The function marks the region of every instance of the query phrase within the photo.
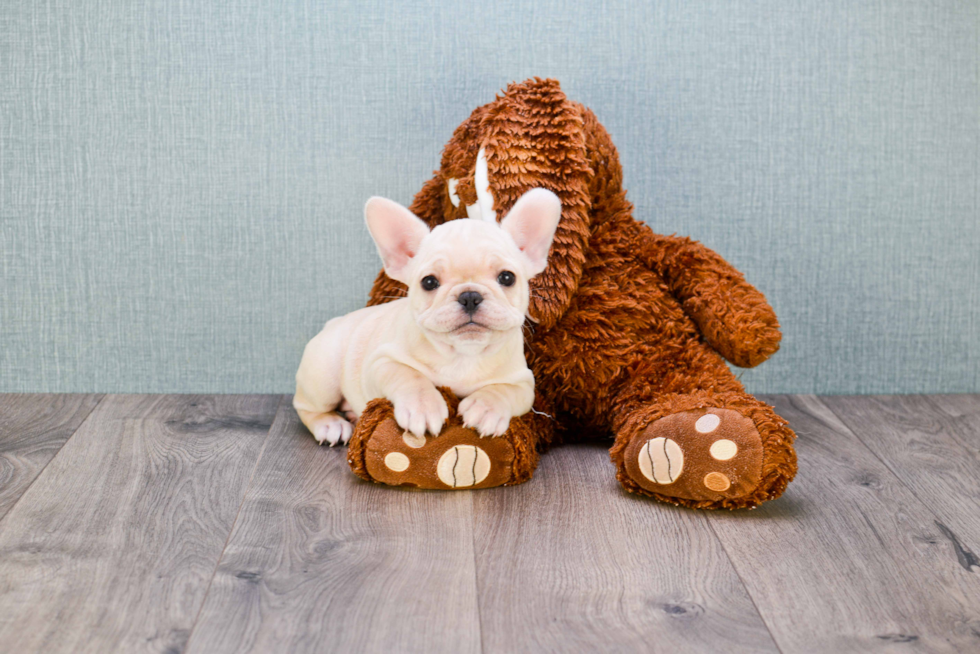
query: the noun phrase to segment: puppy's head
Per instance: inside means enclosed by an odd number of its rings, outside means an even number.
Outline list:
[[[539,188],[523,194],[500,224],[479,220],[458,220],[439,225],[430,231],[425,223],[399,204],[383,198],[370,198],[365,207],[366,222],[383,261],[386,275],[407,285],[409,303],[416,322],[433,338],[459,346],[484,346],[522,325],[528,308],[530,279],[545,269],[552,239],[561,216],[561,203],[555,194]]]

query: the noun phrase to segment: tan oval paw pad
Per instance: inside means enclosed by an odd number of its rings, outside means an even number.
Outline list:
[[[461,488],[470,487],[480,483],[489,475],[491,464],[488,456],[481,448],[470,445],[456,445],[442,455],[437,465],[437,473],[440,480],[445,484],[453,488]]]
[[[657,437],[644,444],[638,455],[638,462],[641,473],[649,480],[658,484],[669,484],[674,482],[680,475],[683,469],[683,453],[677,443],[670,439],[662,437]]]

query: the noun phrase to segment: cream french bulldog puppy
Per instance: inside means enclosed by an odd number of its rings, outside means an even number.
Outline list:
[[[521,197],[500,224],[470,218],[450,221],[431,230],[405,207],[384,198],[372,197],[365,206],[366,222],[388,275],[409,287],[407,297],[331,319],[306,347],[296,377],[295,410],[319,443],[347,443],[353,431],[352,425],[371,399],[385,397],[392,401],[397,425],[415,435],[439,434],[449,411],[436,386],[449,387],[461,400],[459,408],[464,424],[477,430],[481,436],[502,435],[513,417],[526,413],[532,406],[534,380],[524,358],[522,328],[529,301],[529,279],[545,269],[550,246],[561,215],[561,201],[550,191],[535,188]]]

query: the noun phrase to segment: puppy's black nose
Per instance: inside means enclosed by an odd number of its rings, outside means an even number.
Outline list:
[[[472,316],[477,310],[480,303],[482,302],[483,298],[481,294],[475,291],[466,291],[459,294],[457,300],[467,314]]]

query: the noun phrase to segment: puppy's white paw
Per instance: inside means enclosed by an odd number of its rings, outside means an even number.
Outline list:
[[[328,443],[331,447],[341,443],[346,444],[349,442],[353,429],[352,424],[336,413],[329,412],[312,419],[309,429],[319,444]]]
[[[396,421],[399,426],[417,436],[424,436],[427,431],[434,436],[439,434],[445,422],[448,418],[448,407],[442,395],[433,387],[425,388],[424,387],[405,392],[392,399]]]
[[[464,425],[477,430],[481,437],[498,436],[503,435],[508,428],[512,416],[509,404],[495,395],[478,391],[463,399],[459,405],[459,411],[463,418]]]

